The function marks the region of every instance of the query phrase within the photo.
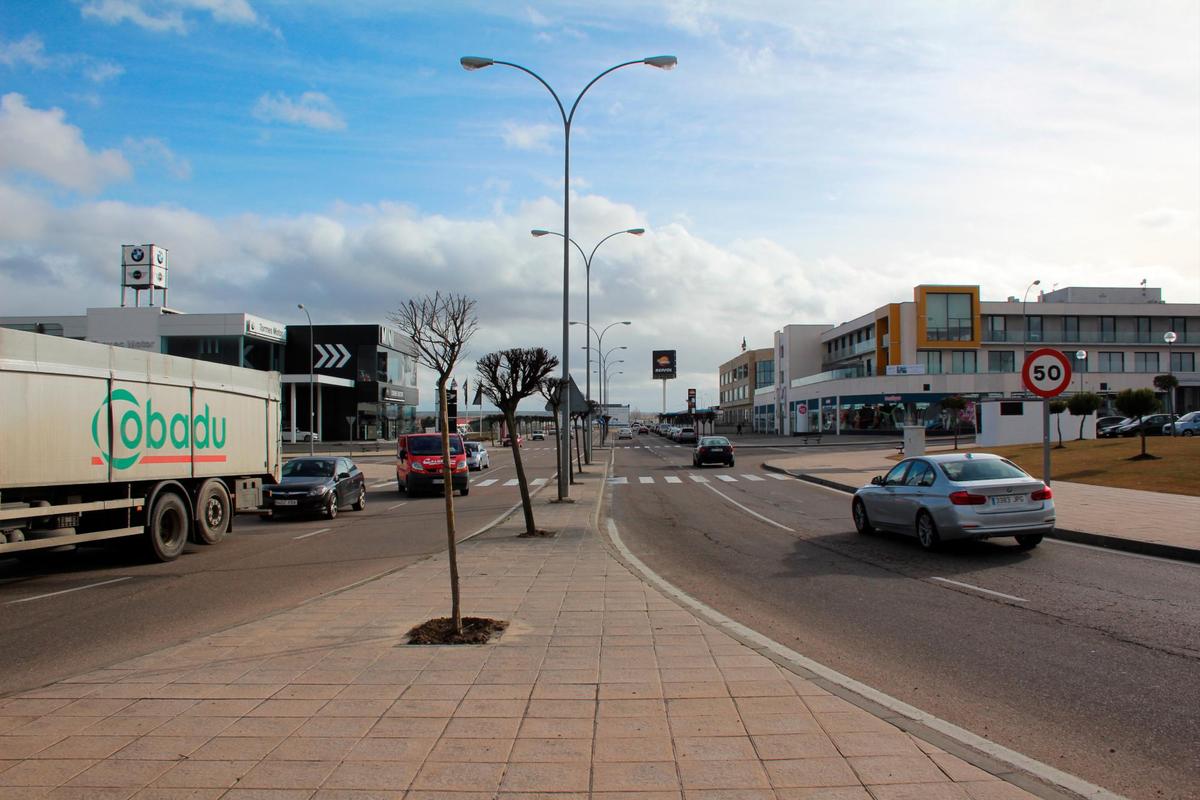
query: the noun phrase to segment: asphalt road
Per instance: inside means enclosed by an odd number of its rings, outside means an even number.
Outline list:
[[[736,467],[691,468],[689,448],[673,448],[664,438],[642,436],[616,447],[608,507],[626,545],[662,577],[728,616],[832,668],[964,728],[1109,789],[1134,798],[1200,798],[1200,567],[1051,541],[1028,553],[1017,550],[1010,540],[961,544],[933,554],[922,553],[914,539],[882,534],[862,536],[853,532],[848,495],[792,479],[776,480],[760,467],[767,454],[742,449]]]
[[[234,533],[214,547],[189,545],[183,556],[171,563],[147,563],[134,546],[84,547],[36,570],[12,558],[0,560],[0,696],[20,692],[255,619],[443,551],[447,540],[442,496],[408,497],[396,491],[393,458],[382,455],[357,459],[368,480],[368,507],[360,513],[345,507],[333,522],[318,518],[294,518],[271,522],[251,515],[237,516]],[[511,453],[502,448],[491,448],[492,468],[472,474],[472,488],[467,497],[455,496],[458,535],[468,537],[520,501],[515,479]],[[554,473],[554,442],[527,442],[522,451],[528,478],[549,480]]]

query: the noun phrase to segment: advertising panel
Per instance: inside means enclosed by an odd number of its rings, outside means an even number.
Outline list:
[[[676,350],[656,350],[652,352],[652,377],[655,379],[673,379],[677,377],[676,358]]]

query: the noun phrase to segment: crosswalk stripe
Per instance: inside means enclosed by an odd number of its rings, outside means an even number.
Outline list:
[[[718,474],[716,479],[726,482],[737,482],[737,479],[732,476],[724,474]]]
[[[627,477],[612,477],[608,479],[609,484],[614,485],[623,485],[628,483]]]
[[[496,483],[498,479],[486,479],[474,484],[479,487],[486,487]]]
[[[504,482],[503,486],[517,486],[519,482],[516,478],[510,479]]]
[[[681,478],[674,476],[667,476],[663,479],[668,483],[673,484],[678,484],[682,483]]]
[[[707,483],[708,479],[704,476],[692,474],[688,476],[692,481],[699,483]]]
[[[654,478],[649,476],[639,476],[639,482],[643,484],[654,484]]]
[[[751,474],[742,474],[741,477],[748,481],[762,481],[765,479],[757,475]]]
[[[790,475],[786,475],[775,473],[767,473],[767,477],[777,480],[790,480],[792,479]]]
[[[548,478],[537,478],[532,481],[531,485],[536,486],[540,486],[545,484],[548,482]]]

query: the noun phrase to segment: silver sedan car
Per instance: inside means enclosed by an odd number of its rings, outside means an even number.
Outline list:
[[[852,514],[856,528],[861,534],[880,529],[916,536],[924,549],[934,549],[943,541],[968,538],[973,539],[1014,536],[1022,549],[1034,548],[1054,527],[1056,519],[1051,489],[1007,459],[991,454],[969,452],[940,454],[909,458],[900,462],[885,475],[873,478],[871,484],[857,490],[852,501]]]
[[[490,468],[490,459],[489,454],[485,446],[479,442],[465,442],[468,470],[475,471]]]

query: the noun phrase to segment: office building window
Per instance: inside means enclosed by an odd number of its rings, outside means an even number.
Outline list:
[[[1181,353],[1172,353],[1170,359],[1172,372],[1192,372],[1196,371],[1195,362],[1195,353],[1187,352]]]
[[[1015,355],[1013,351],[992,351],[988,353],[988,371],[992,373],[1010,373],[1015,371]]]
[[[1151,341],[1151,322],[1150,317],[1137,317],[1137,343],[1147,343]]]
[[[1043,330],[1043,318],[1039,315],[1027,316],[1026,330],[1027,330],[1026,340],[1031,343],[1044,341]]]
[[[926,295],[926,336],[928,341],[970,341],[973,337],[973,327],[971,303],[971,295],[963,293],[931,293]]]
[[[1100,322],[1100,342],[1115,342],[1115,330],[1116,326],[1115,317],[1109,316],[1103,316],[1099,318]]]
[[[1124,372],[1124,352],[1100,352],[1098,368],[1099,372]]]
[[[756,389],[765,387],[773,384],[772,376],[774,371],[774,360],[765,360],[756,363],[755,386]]]
[[[1137,352],[1135,354],[1134,372],[1152,372],[1157,373],[1159,364],[1159,354],[1156,352]]]
[[[1006,317],[997,315],[992,315],[987,318],[986,322],[989,341],[1006,341]]]
[[[1063,341],[1070,342],[1079,342],[1079,318],[1076,316],[1067,316],[1063,318]]]
[[[950,373],[977,373],[977,353],[974,351],[954,351],[950,353],[951,359]]]
[[[938,350],[927,350],[923,351],[918,351],[918,363],[924,364],[926,374],[940,374],[943,372],[942,367],[942,351]]]
[[[1187,331],[1187,319],[1184,317],[1173,317],[1169,319],[1169,330],[1173,331],[1182,339]]]

